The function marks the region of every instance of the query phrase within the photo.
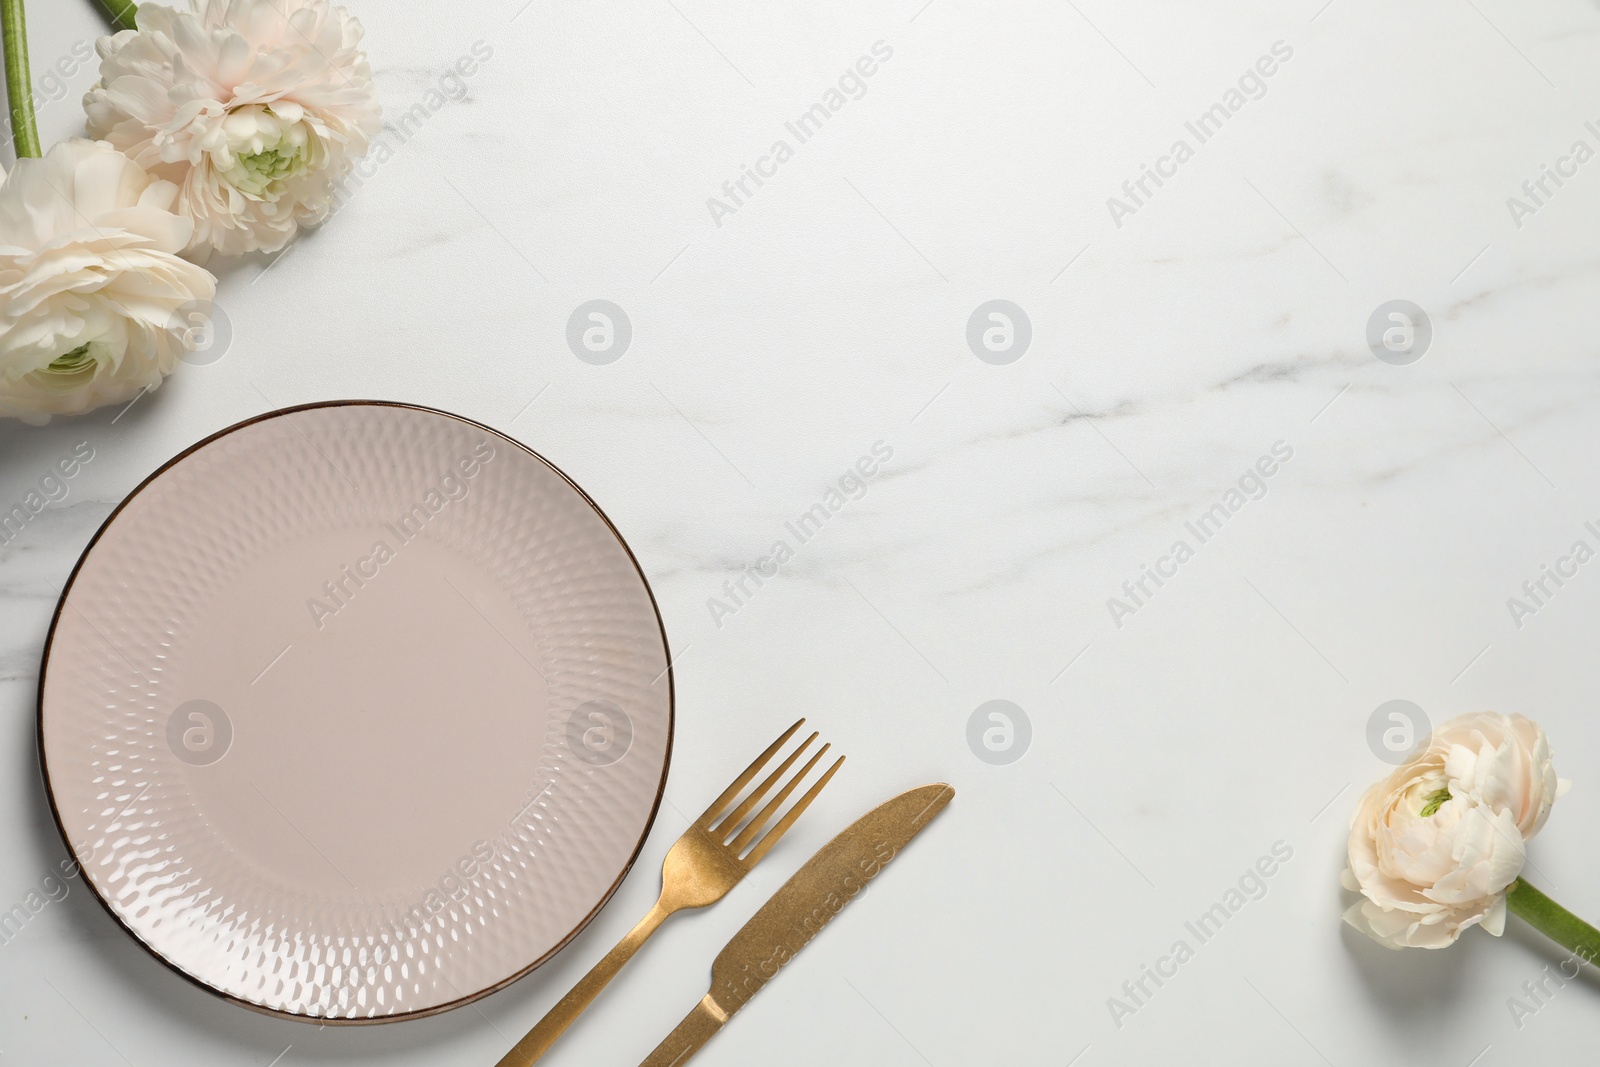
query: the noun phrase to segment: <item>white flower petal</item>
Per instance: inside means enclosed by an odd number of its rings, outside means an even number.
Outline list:
[[[177,256],[189,239],[191,223],[159,206],[172,200],[172,186],[154,180],[126,156],[104,142],[69,140],[54,145],[42,159],[22,159],[0,187],[0,415],[34,422],[127,400],[157,385],[176,366],[182,342],[173,327],[179,307],[214,298],[215,282],[209,272]],[[48,371],[57,360],[69,355],[78,362]]]
[[[1436,729],[1426,748],[1364,793],[1351,821],[1347,869],[1340,875],[1343,887],[1361,892],[1363,899],[1344,914],[1347,921],[1389,947],[1441,947],[1454,941],[1464,929],[1480,924],[1497,936],[1505,926],[1505,891],[1520,875],[1526,861],[1526,841],[1538,832],[1565,786],[1554,774],[1547,737],[1537,725],[1527,718],[1485,712],[1462,716]]]
[[[140,6],[137,31],[124,31],[101,41],[101,79],[84,98],[90,129],[176,189],[176,212],[194,221],[187,251],[197,259],[213,251],[230,254],[281,249],[301,227],[319,224],[332,212],[337,186],[380,130],[380,112],[366,55],[360,50],[361,27],[348,11],[325,0],[195,0],[186,10],[149,2]]]

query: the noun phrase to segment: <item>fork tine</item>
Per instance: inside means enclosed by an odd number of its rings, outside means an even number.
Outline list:
[[[796,733],[806,720],[802,717],[786,731],[750,764],[717,800],[713,802],[697,821],[697,825],[708,826],[714,818],[722,812],[754,778],[777,751]]]
[[[845,761],[845,757],[841,756],[791,809],[784,816],[762,840],[758,842],[742,862],[751,867],[762,859],[787,831],[818,795]]]
[[[764,828],[774,813],[801,783],[832,746],[825,743],[756,816],[755,815],[729,846],[735,854],[741,854]]]
[[[819,736],[818,732],[814,732],[770,774],[754,788],[735,810],[724,819],[720,823],[711,833],[720,840],[737,828],[772,787]]]

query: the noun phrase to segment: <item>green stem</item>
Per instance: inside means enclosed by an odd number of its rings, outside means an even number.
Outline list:
[[[1517,915],[1546,936],[1584,961],[1592,962],[1600,957],[1600,930],[1577,917],[1524,880],[1518,879],[1507,892],[1507,906],[1511,913]]]
[[[120,29],[136,29],[136,20],[137,5],[129,0],[101,0],[110,15],[115,26]]]
[[[4,63],[7,93],[10,106],[10,120],[17,159],[42,156],[32,100],[32,84],[27,51],[25,19],[22,0],[0,0],[0,32],[3,36]]]

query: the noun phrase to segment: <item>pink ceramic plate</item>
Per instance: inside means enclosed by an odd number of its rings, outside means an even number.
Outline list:
[[[668,650],[653,599],[633,556],[597,507],[556,469],[519,444],[461,417],[401,405],[353,402],[279,411],[228,429],[179,456],[131,494],[90,544],[63,595],[46,649],[40,689],[40,743],[46,783],[61,830],[87,881],[116,919],[157,957],[199,984],[250,1008],[321,1021],[378,1022],[438,1012],[491,993],[544,961],[595,916],[637,857],[662,795],[674,710]]]

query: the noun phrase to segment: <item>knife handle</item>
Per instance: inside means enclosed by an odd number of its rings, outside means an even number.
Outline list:
[[[530,1032],[497,1063],[496,1067],[532,1067],[620,971],[671,912],[658,901],[648,914],[551,1009]]]
[[[686,1062],[718,1032],[729,1017],[709,993],[701,1001],[641,1065],[641,1067],[677,1067]]]

